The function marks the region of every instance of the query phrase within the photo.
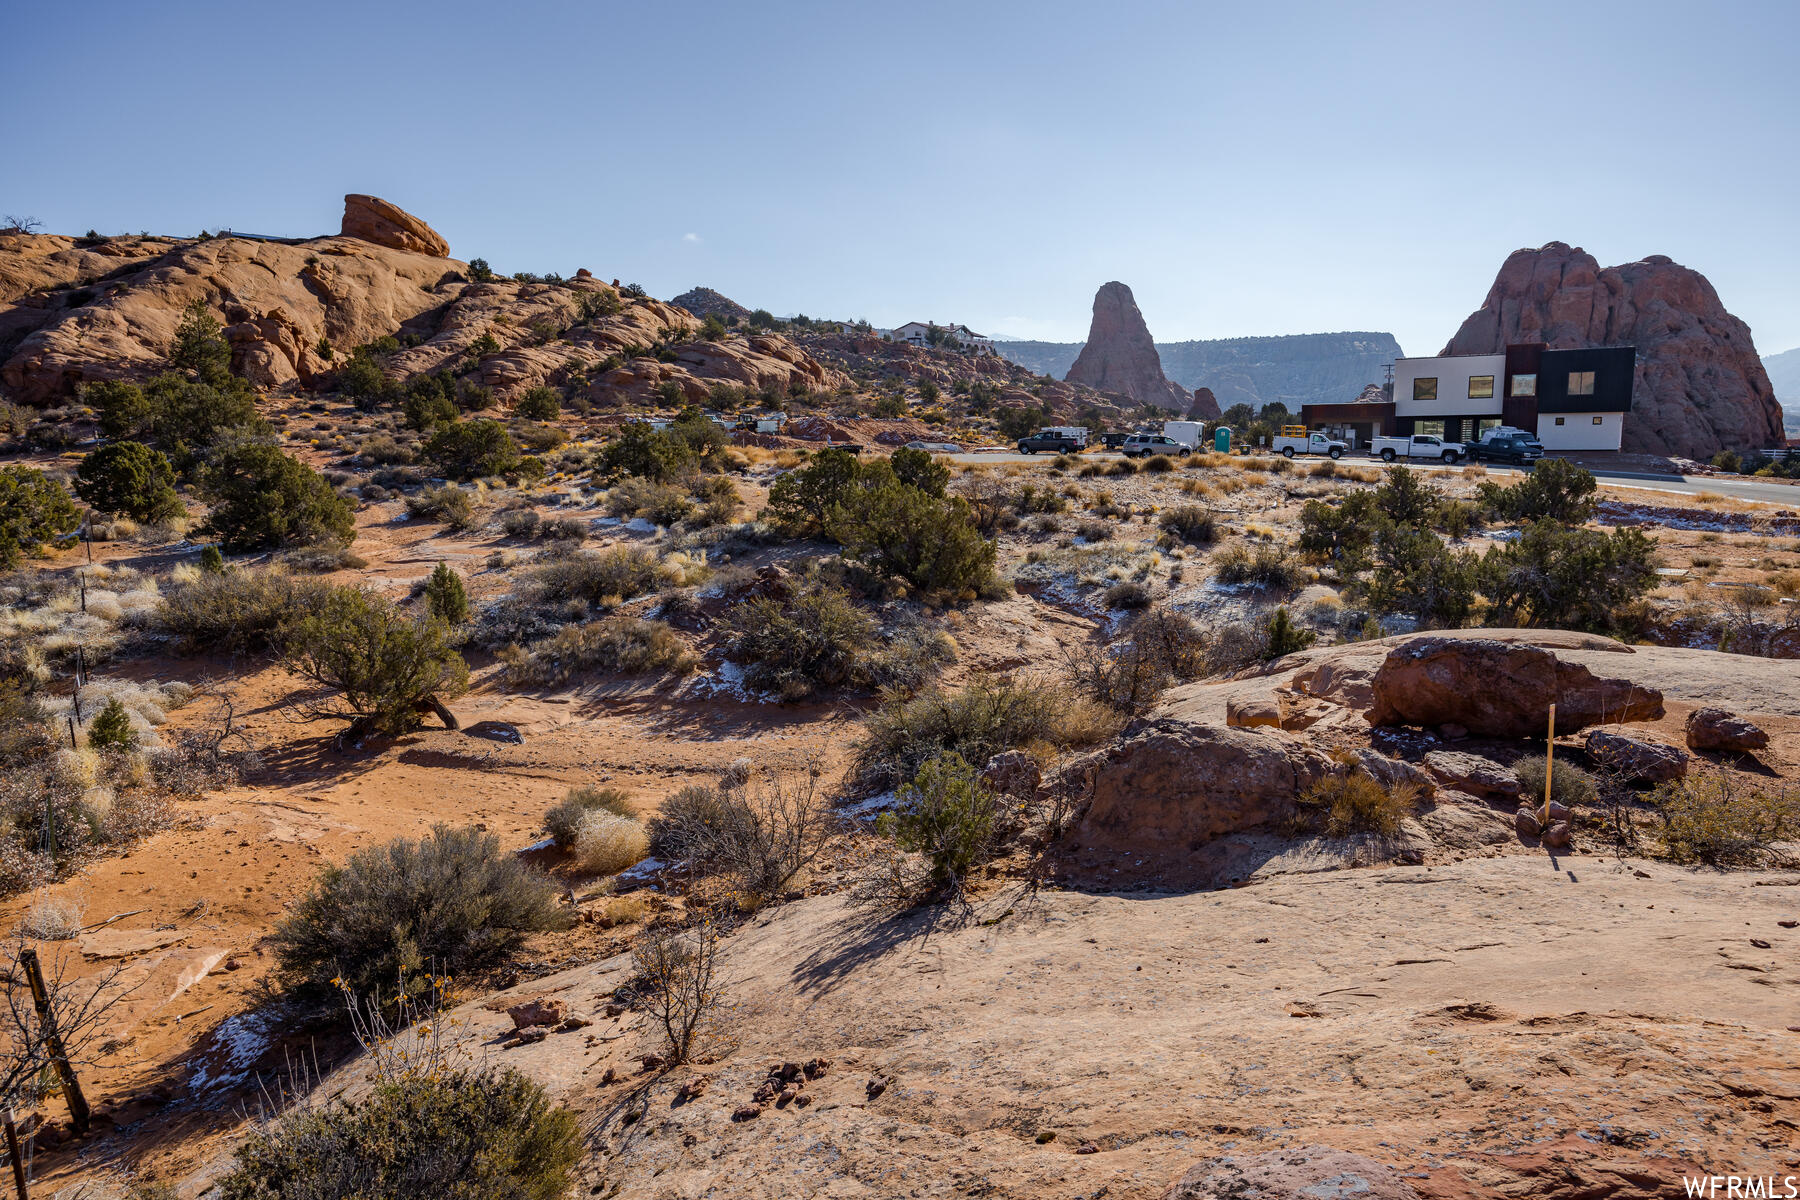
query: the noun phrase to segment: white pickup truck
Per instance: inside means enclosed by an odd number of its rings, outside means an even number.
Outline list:
[[[1374,437],[1370,450],[1387,462],[1392,462],[1399,458],[1418,458],[1437,459],[1447,464],[1454,464],[1466,456],[1465,446],[1460,443],[1446,442],[1436,436],[1426,435],[1417,435],[1409,437]]]
[[[1317,432],[1292,434],[1285,432],[1272,440],[1272,449],[1290,459],[1303,454],[1323,454],[1337,460],[1350,449],[1346,442],[1329,439],[1325,434]]]

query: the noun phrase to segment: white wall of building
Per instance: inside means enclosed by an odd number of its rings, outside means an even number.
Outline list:
[[[1502,412],[1505,369],[1505,354],[1445,357],[1401,358],[1394,363],[1394,396],[1396,417],[1486,416]],[[1437,399],[1428,401],[1413,401],[1415,380],[1428,377],[1437,379]],[[1470,378],[1493,376],[1493,392],[1490,398],[1470,399],[1468,395]]]
[[[1547,451],[1618,451],[1621,446],[1624,414],[1617,412],[1539,414],[1537,430],[1539,440]]]

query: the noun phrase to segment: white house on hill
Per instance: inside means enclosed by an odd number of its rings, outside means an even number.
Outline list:
[[[964,325],[937,326],[933,323],[910,322],[892,330],[890,336],[895,341],[901,341],[921,347],[931,344],[930,335],[934,328],[947,335],[962,347],[971,349],[979,353],[992,353],[991,339],[974,332]]]

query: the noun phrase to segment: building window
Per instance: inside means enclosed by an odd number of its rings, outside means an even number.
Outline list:
[[[1599,426],[1603,424],[1603,417],[1597,415],[1592,418],[1592,425]]]
[[[1594,394],[1595,378],[1595,372],[1591,371],[1569,372],[1568,383],[1568,394],[1572,396],[1590,396]]]
[[[1537,389],[1537,377],[1535,373],[1513,375],[1511,382],[1511,396],[1516,397],[1535,397]]]
[[[1555,426],[1563,426],[1565,423],[1565,418],[1560,416],[1555,418]]]
[[[1445,420],[1420,420],[1414,422],[1414,436],[1430,436],[1442,439],[1445,434]]]
[[[1494,376],[1490,375],[1483,376],[1471,376],[1468,381],[1468,399],[1491,399],[1494,395]]]
[[[1416,401],[1435,401],[1437,397],[1437,377],[1422,377],[1414,379],[1412,399]]]
[[[1481,418],[1476,421],[1477,431],[1477,435],[1490,429],[1497,428],[1502,424],[1500,418]]]

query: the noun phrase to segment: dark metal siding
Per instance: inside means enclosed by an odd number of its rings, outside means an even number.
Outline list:
[[[1635,346],[1565,350],[1545,350],[1541,357],[1538,385],[1537,408],[1540,413],[1559,414],[1586,412],[1630,412],[1635,364]],[[1590,396],[1568,394],[1568,374],[1592,370],[1595,374],[1594,394]]]
[[[1546,347],[1543,342],[1508,345],[1506,349],[1502,420],[1505,425],[1530,431],[1535,430],[1542,383],[1541,360]],[[1512,395],[1513,377],[1518,374],[1534,374],[1539,376],[1539,392],[1537,396],[1516,397]]]

